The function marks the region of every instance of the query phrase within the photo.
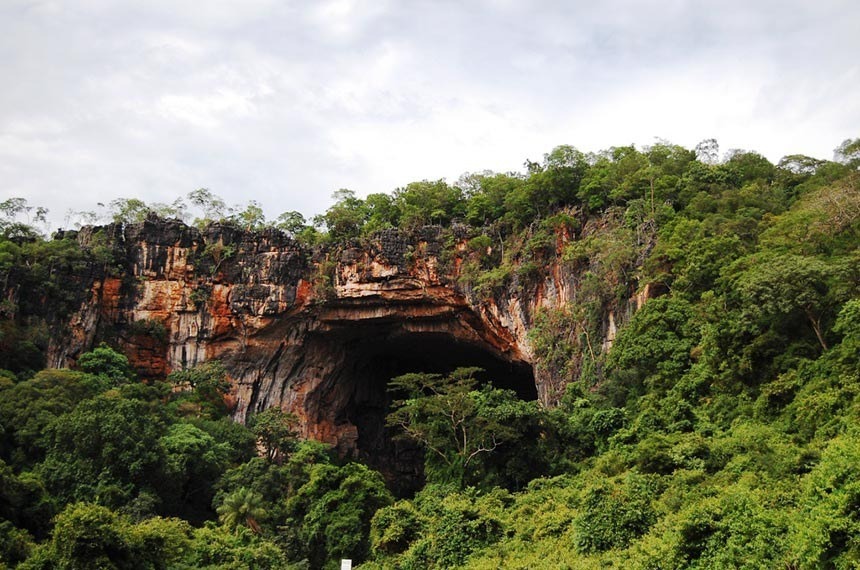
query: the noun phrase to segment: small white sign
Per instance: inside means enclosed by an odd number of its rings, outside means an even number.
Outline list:
[[[342,559],[341,562],[341,570],[352,570],[352,560],[350,559]]]

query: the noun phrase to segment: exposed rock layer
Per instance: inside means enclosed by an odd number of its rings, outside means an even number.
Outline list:
[[[416,369],[443,372],[459,365],[480,364],[496,382],[552,405],[564,388],[545,375],[532,373],[528,335],[536,308],[577,301],[578,275],[555,264],[546,268],[544,280],[526,289],[513,284],[489,299],[477,300],[468,289],[456,285],[465,240],[444,247],[440,227],[426,227],[409,234],[394,230],[383,231],[367,244],[330,251],[310,252],[276,230],[253,233],[215,224],[202,233],[177,221],[153,220],[125,227],[84,228],[76,237],[85,247],[104,240],[113,249],[114,265],[92,269],[89,299],[67,321],[67,334],[57,335],[49,348],[49,364],[55,367],[74,366],[75,358],[100,338],[114,337],[143,375],[157,376],[213,358],[225,363],[235,387],[235,420],[244,421],[253,413],[276,405],[300,417],[303,435],[334,444],[342,452],[366,456],[394,475],[415,471],[415,461],[385,434],[383,419],[389,399],[384,383],[394,375]],[[624,316],[606,314],[604,346],[611,342],[617,324]],[[561,234],[559,247],[570,237]]]

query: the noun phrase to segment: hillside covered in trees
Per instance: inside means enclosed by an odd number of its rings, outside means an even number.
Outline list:
[[[101,344],[77,358],[75,369],[45,369],[46,349],[58,318],[82,302],[73,277],[89,266],[119,272],[110,243],[94,239],[83,245],[71,231],[46,240],[38,229],[45,212],[18,198],[0,203],[0,277],[4,285],[0,316],[0,568],[337,568],[340,558],[351,558],[365,569],[482,568],[852,568],[860,564],[860,138],[840,144],[833,162],[792,154],[775,165],[755,152],[733,151],[721,158],[714,140],[690,150],[666,143],[588,153],[560,146],[520,173],[472,173],[455,182],[423,181],[361,199],[347,189],[334,193],[335,204],[310,222],[294,211],[267,222],[257,201],[230,208],[215,194],[202,188],[168,206],[118,198],[100,213],[76,213],[81,222],[111,221],[120,227],[158,216],[191,220],[201,229],[217,224],[255,232],[280,231],[306,251],[320,299],[331,286],[328,261],[345,246],[360,248],[381,232],[436,227],[457,277],[450,286],[480,303],[513,286],[524,297],[556,266],[578,271],[577,302],[538,310],[528,336],[534,366],[562,387],[552,402],[526,401],[467,366],[440,373],[414,369],[387,381],[391,397],[387,428],[423,453],[423,487],[414,494],[393,491],[378,472],[317,442],[298,438],[297,417],[274,408],[250,415],[246,425],[231,421],[231,378],[218,360],[141,380],[117,345]],[[620,309],[647,287],[649,299],[604,343],[606,308]],[[205,269],[212,274],[236,251],[219,241],[204,252]],[[139,335],[165,335],[156,322],[141,322]]]

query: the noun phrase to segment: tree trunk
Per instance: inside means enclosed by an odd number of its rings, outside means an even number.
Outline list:
[[[820,325],[820,318],[817,318],[809,308],[805,308],[805,312],[809,320],[819,342],[823,350],[828,350],[828,346],[823,336]]]

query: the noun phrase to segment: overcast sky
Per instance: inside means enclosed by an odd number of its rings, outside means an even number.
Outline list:
[[[722,149],[741,148],[759,151],[773,161],[795,152],[828,159],[841,140],[860,136],[860,3],[856,0],[589,1],[491,0],[425,1],[145,0],[0,0],[0,200],[17,195],[51,209],[54,224],[62,224],[67,209],[89,209],[120,196],[165,202],[204,186],[233,203],[257,199],[271,218],[288,209],[311,215],[325,210],[335,189],[348,187],[360,194],[388,192],[413,180],[446,178],[451,182],[468,170],[520,171],[526,159],[538,160],[556,145],[568,143],[586,152],[632,143],[642,146],[661,138],[691,148],[702,139],[716,137]]]

